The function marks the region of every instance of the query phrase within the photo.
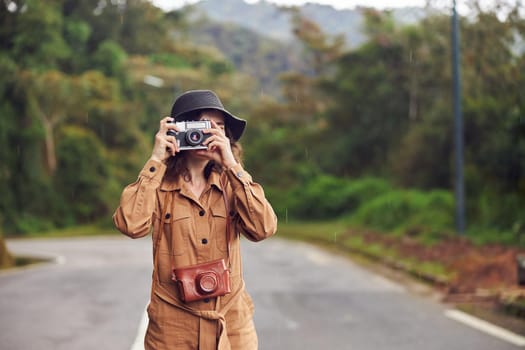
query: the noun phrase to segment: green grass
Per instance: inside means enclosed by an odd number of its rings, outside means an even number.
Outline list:
[[[71,237],[94,236],[110,235],[114,235],[121,234],[114,228],[108,227],[95,224],[89,225],[83,225],[45,231],[33,232],[25,234],[21,237],[28,238],[50,238]]]
[[[347,225],[340,221],[333,221],[311,222],[301,221],[299,222],[293,222],[279,223],[278,230],[278,235],[283,237],[305,241],[330,244],[337,244],[342,234],[347,231]]]
[[[365,242],[362,236],[360,236],[357,230],[353,230],[346,224],[340,221],[327,221],[325,222],[293,222],[279,223],[278,235],[285,238],[304,241],[312,243],[343,253],[363,256],[370,260],[377,261],[396,268],[401,269],[423,280],[444,283],[451,280],[454,276],[450,271],[447,271],[443,265],[437,262],[421,262],[408,257],[403,257],[395,250],[390,247],[377,243],[373,243]]]
[[[15,258],[15,262],[14,266],[20,267],[21,266],[25,266],[27,265],[40,263],[49,261],[47,260],[49,259],[38,258],[27,256],[16,256]]]

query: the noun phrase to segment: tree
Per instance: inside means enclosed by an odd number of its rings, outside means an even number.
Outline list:
[[[55,146],[55,130],[67,117],[67,113],[79,102],[77,97],[72,96],[73,88],[73,83],[72,78],[56,70],[50,70],[43,73],[37,73],[30,71],[23,71],[20,75],[20,83],[26,92],[28,107],[28,112],[35,115],[39,120],[44,132],[45,154],[45,168],[49,176],[53,175],[57,166]]]
[[[390,152],[389,165],[393,179],[396,183],[406,187],[415,187],[425,189],[439,188],[450,189],[452,185],[452,168],[451,164],[452,150],[452,107],[450,87],[451,83],[450,48],[450,19],[446,16],[434,16],[424,19],[420,25],[405,28],[398,33],[400,42],[406,55],[404,64],[407,68],[407,78],[404,85],[408,93],[408,127],[406,133],[400,135],[401,143]]]
[[[331,36],[326,35],[316,23],[301,15],[296,9],[292,9],[292,17],[293,31],[295,36],[303,45],[307,58],[310,62],[309,66],[312,70],[311,74],[317,77],[332,71],[332,64],[341,54],[344,44],[344,39],[343,35]]]
[[[63,19],[59,7],[59,2],[47,3],[36,0],[26,0],[18,3],[13,11],[8,11],[5,6],[0,6],[0,15],[2,19],[0,26],[0,38],[3,50],[9,50],[11,57],[16,61],[19,66],[26,68],[41,69],[56,68],[64,60],[70,57],[71,52],[64,40],[62,34]]]
[[[387,170],[387,162],[391,149],[396,148],[402,136],[406,131],[408,122],[409,94],[406,84],[407,78],[407,69],[403,46],[387,25],[385,31],[377,29],[369,42],[358,49],[344,54],[337,61],[337,70],[332,79],[323,84],[324,96],[332,96],[333,102],[326,114],[327,127],[317,141],[320,145],[315,156],[325,170],[341,176],[345,175],[358,176],[369,173],[382,174]],[[370,12],[368,21],[379,21],[377,12]]]

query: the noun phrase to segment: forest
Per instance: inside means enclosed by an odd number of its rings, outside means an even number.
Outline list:
[[[368,40],[357,48],[347,49],[342,36],[327,35],[322,28],[292,7],[293,35],[301,50],[299,70],[272,54],[260,58],[289,69],[278,76],[278,91],[267,91],[259,84],[272,72],[264,71],[249,75],[218,49],[192,40],[191,8],[164,13],[147,1],[16,0],[2,2],[0,15],[0,234],[14,236],[85,224],[109,226],[123,186],[135,180],[144,162],[149,158],[158,121],[168,114],[175,96],[188,89],[207,88],[217,92],[229,110],[249,121],[243,141],[245,167],[264,188],[281,221],[308,220],[344,220],[347,224],[401,234],[440,236],[455,235],[454,166],[450,13],[435,13],[412,25],[399,25],[388,11],[366,10],[363,30]],[[460,18],[467,222],[467,236],[479,242],[496,242],[525,246],[525,58],[525,18],[523,5],[501,2],[497,8],[482,9],[473,2],[470,15]],[[231,45],[241,58],[265,54],[246,50],[252,42],[238,37]]]

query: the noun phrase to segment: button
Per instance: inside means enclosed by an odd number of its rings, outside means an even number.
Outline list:
[[[204,216],[205,215],[205,211],[204,210],[200,210],[199,213],[200,216]]]
[[[243,175],[242,172],[239,171],[236,175],[238,176],[236,177],[242,178]]]
[[[149,168],[150,173],[151,172],[153,172],[157,169],[156,168],[152,166],[152,167]]]
[[[202,302],[206,303],[209,303],[210,302],[210,298],[206,298],[202,300],[204,301]]]
[[[230,211],[229,214],[229,215],[233,217],[235,214],[235,212],[234,211]]]
[[[205,238],[201,240],[202,244],[207,244],[208,242],[209,241]]]
[[[172,216],[171,215],[170,213],[166,213],[165,218],[168,219]]]

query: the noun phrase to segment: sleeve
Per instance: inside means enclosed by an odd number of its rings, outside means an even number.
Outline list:
[[[162,163],[153,160],[149,160],[142,169],[138,177],[137,181],[127,186],[121,194],[120,203],[113,216],[113,221],[117,229],[124,234],[132,238],[139,238],[147,235],[150,231],[152,225],[153,215],[158,210],[157,190],[159,187],[167,167]]]
[[[277,218],[271,205],[266,198],[262,186],[252,181],[251,177],[239,164],[225,171],[231,185],[233,193],[235,210],[239,216],[239,220],[237,223],[237,229],[247,238],[252,241],[260,241],[274,235],[277,229]]]

